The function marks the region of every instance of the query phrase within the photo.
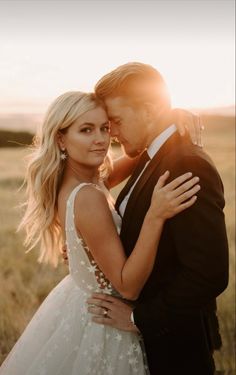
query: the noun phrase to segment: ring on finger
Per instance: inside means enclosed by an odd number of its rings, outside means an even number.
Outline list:
[[[105,318],[107,317],[108,313],[108,309],[104,307],[103,310],[103,314]]]

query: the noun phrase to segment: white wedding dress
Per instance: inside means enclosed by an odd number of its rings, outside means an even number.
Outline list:
[[[75,196],[86,183],[82,183],[72,191],[67,201],[66,218],[66,241],[68,250],[69,266],[69,273],[51,292],[44,301],[7,357],[0,369],[0,375],[134,375],[146,375],[148,372],[139,338],[137,334],[117,330],[108,326],[99,325],[91,321],[91,316],[87,311],[86,299],[95,291],[117,295],[112,286],[99,269],[83,241],[77,234],[74,223],[74,204]],[[118,231],[121,225],[121,219],[113,207],[110,208]]]

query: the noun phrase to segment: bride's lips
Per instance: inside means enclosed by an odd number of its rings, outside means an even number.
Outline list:
[[[105,149],[97,149],[95,150],[91,150],[91,152],[97,153],[101,154],[99,153],[105,153],[108,151]]]

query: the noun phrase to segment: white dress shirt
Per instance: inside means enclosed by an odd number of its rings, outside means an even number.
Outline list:
[[[147,149],[147,152],[151,160],[160,149],[161,147],[173,133],[177,130],[175,125],[173,124],[163,131],[160,135],[156,137]],[[125,197],[121,203],[119,209],[119,211],[122,217],[123,217],[127,204],[129,198],[137,182],[146,168],[150,161],[148,161],[141,172],[139,176],[132,187],[131,188],[129,192]],[[130,317],[130,320],[135,326],[134,315],[132,310]]]
[[[147,149],[147,152],[151,160],[171,135],[177,130],[176,125],[172,124],[172,125],[165,129],[161,134],[157,136],[149,146]],[[142,171],[127,195],[125,197],[121,203],[119,207],[119,211],[122,217],[123,217],[127,204],[129,198],[135,186],[146,168],[150,161],[148,161],[144,167]]]

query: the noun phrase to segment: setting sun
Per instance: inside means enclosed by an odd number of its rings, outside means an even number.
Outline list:
[[[174,106],[193,107],[209,107],[230,105],[234,104],[234,60],[233,3],[229,1],[206,1],[202,3],[193,1],[145,2],[126,1],[126,11],[116,2],[101,1],[99,8],[96,2],[91,2],[97,11],[91,14],[87,2],[58,2],[54,12],[53,1],[45,3],[22,1],[20,2],[1,2],[1,14],[0,18],[1,42],[0,103],[2,112],[43,112],[53,98],[65,91],[74,90],[91,91],[99,77],[119,65],[131,61],[141,61],[152,65],[162,73],[169,86]],[[137,15],[131,18],[132,11]],[[171,6],[171,13],[167,3]]]

